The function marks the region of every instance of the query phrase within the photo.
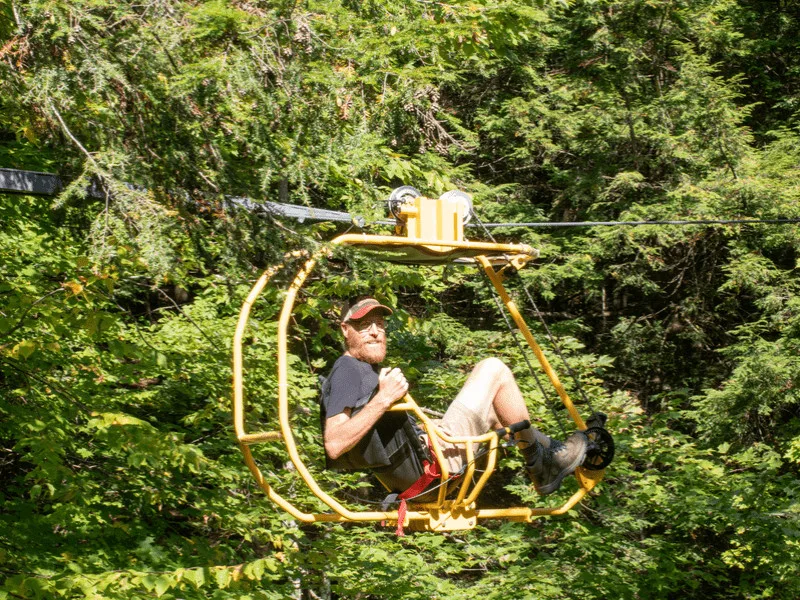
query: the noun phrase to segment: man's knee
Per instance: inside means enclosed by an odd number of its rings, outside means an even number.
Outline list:
[[[491,357],[482,360],[478,363],[476,365],[473,372],[481,375],[490,377],[494,379],[513,377],[513,375],[510,369],[501,359],[495,357]]]

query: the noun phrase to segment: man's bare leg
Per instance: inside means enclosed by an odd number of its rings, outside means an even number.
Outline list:
[[[481,361],[474,368],[455,400],[479,415],[485,415],[492,429],[495,429],[525,420],[531,419],[523,396],[511,370],[498,358],[489,358]],[[539,441],[546,444],[549,439],[542,434],[534,437],[539,432],[532,428],[515,434],[521,442],[521,448],[532,444],[537,437],[544,438]]]
[[[486,421],[494,429],[524,420],[530,420],[529,413],[520,389],[510,369],[500,359],[490,358],[480,362],[475,367],[453,403],[459,403]],[[573,434],[563,443],[554,440],[532,427],[515,434],[528,473],[538,493],[546,495],[559,488],[564,477],[572,473],[584,459],[587,442],[585,436],[580,433]]]

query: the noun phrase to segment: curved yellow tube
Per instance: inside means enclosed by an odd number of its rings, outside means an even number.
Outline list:
[[[242,340],[252,307],[270,280],[284,265],[279,265],[266,270],[256,282],[242,306],[233,342],[233,417],[235,433],[248,467],[269,498],[294,517],[305,522],[322,521],[365,521],[398,520],[398,511],[352,511],[321,489],[300,456],[291,429],[289,409],[288,352],[287,348],[288,330],[296,296],[319,259],[331,251],[326,246],[308,258],[293,280],[285,297],[278,324],[278,417],[281,430],[251,433],[245,432]],[[473,505],[495,468],[498,443],[497,436],[492,432],[476,437],[461,437],[449,436],[438,430],[432,422],[419,408],[411,397],[407,397],[390,410],[412,411],[429,434],[433,450],[442,467],[442,482],[446,481],[449,475],[440,442],[465,443],[468,467],[454,501],[445,501],[446,486],[441,486],[437,502],[420,505],[421,510],[408,511],[407,521],[429,521],[430,528],[455,529],[474,526],[478,518],[503,518],[528,521],[539,516],[561,514],[571,509],[603,475],[595,476],[588,485],[580,478],[581,488],[559,508],[533,508],[477,509]],[[447,252],[452,249],[474,256],[486,272],[580,430],[586,426],[531,334],[493,267],[498,261],[497,253],[503,254],[502,261],[524,264],[535,252],[530,246],[461,241],[424,240],[362,234],[345,234],[334,239],[329,246],[345,245],[379,247],[414,246],[428,248],[438,252]],[[252,455],[249,445],[283,441],[294,467],[313,494],[332,509],[333,513],[316,514],[303,511],[277,493],[264,478]],[[474,443],[489,443],[486,469],[474,485]],[[289,254],[287,258],[309,255],[301,251]],[[447,519],[452,515],[460,515],[461,521]]]

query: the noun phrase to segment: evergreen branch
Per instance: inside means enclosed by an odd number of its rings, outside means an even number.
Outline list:
[[[99,165],[91,154],[73,134],[66,124],[60,113],[52,101],[49,101],[49,105],[65,133],[73,142],[85,155],[95,169],[95,173],[101,177],[101,183],[105,198],[105,206],[104,210],[105,218],[105,222],[102,237],[102,246],[101,251],[105,252],[107,234],[109,227],[109,212],[110,196],[108,188],[103,181],[105,178]]]
[[[180,69],[172,55],[157,33],[151,30],[151,34],[155,39],[161,47],[174,70],[175,74],[180,73]]]
[[[84,154],[99,173],[100,170],[99,165],[91,154],[77,138],[73,134],[66,124],[60,113],[51,100],[47,102],[56,117],[65,133],[72,141]]]
[[[11,4],[12,11],[16,25],[19,27],[17,28],[23,29],[23,27],[18,11],[16,4],[17,3],[12,1]]]

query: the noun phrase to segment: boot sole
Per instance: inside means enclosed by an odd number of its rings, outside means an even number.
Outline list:
[[[577,467],[584,461],[588,444],[584,446],[583,452],[569,465],[562,470],[553,481],[546,485],[541,487],[533,486],[538,494],[543,496],[548,495],[556,491],[561,485],[564,478],[574,472]]]

